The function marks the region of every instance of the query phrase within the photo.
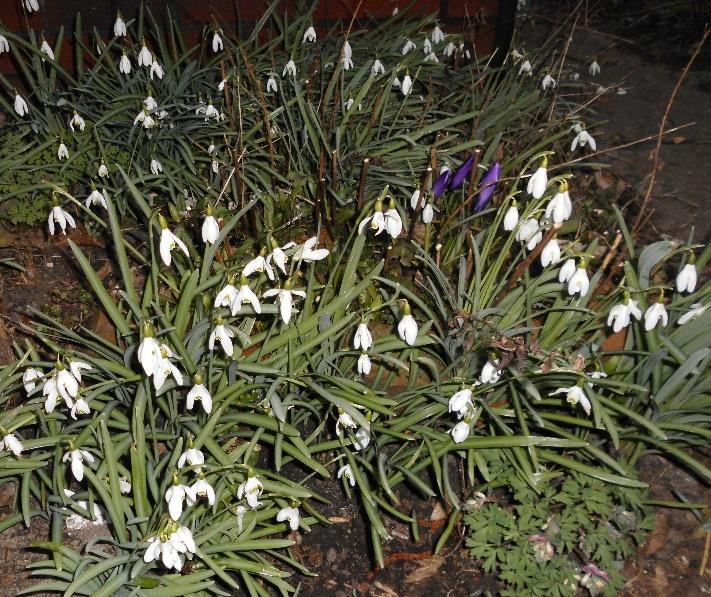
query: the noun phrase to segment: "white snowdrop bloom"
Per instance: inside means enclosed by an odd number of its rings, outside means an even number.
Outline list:
[[[7,39],[4,35],[0,34],[0,55],[4,52],[9,52],[10,48],[9,43]]]
[[[370,228],[376,231],[375,235],[378,235],[386,229],[384,215],[382,209],[382,202],[379,200],[375,202],[373,214],[363,219],[359,224],[358,231],[361,235],[366,225],[370,222]]]
[[[90,408],[88,403],[84,398],[79,397],[74,403],[70,411],[71,417],[75,420],[77,420],[77,415],[86,415],[91,413]]]
[[[217,30],[215,30],[213,35],[212,42],[212,49],[214,53],[216,53],[223,50],[224,48],[223,42]]]
[[[556,86],[556,82],[554,78],[549,74],[546,74],[543,78],[541,84],[543,90],[547,90],[549,88],[553,88]]]
[[[123,494],[130,494],[132,487],[127,477],[123,476],[118,478],[120,492]]]
[[[549,202],[545,211],[545,219],[551,219],[556,224],[560,224],[569,219],[572,214],[572,202],[569,195],[568,186],[566,182],[562,182],[558,191]]]
[[[146,110],[151,111],[155,110],[158,106],[158,105],[154,98],[150,95],[148,95],[143,101],[144,106]]]
[[[354,434],[353,444],[352,444],[355,449],[359,451],[366,449],[370,442],[370,435],[369,431],[362,427],[359,427]]]
[[[518,72],[519,76],[523,74],[528,74],[530,75],[532,71],[532,66],[529,60],[524,60],[521,64],[521,65]]]
[[[642,316],[641,311],[638,307],[637,302],[627,297],[624,302],[611,307],[607,320],[607,325],[612,327],[615,333],[619,332],[630,324],[632,315],[638,320],[640,320]]]
[[[70,461],[71,472],[77,481],[82,481],[84,477],[84,462],[93,463],[95,459],[92,454],[85,450],[77,449],[73,449],[63,455],[63,462]]]
[[[170,535],[169,540],[175,549],[180,553],[184,553],[189,552],[194,554],[196,551],[196,545],[193,538],[192,533],[187,527],[180,526]]]
[[[143,127],[143,128],[147,129],[155,127],[157,123],[149,113],[148,110],[144,108],[136,117],[133,124],[135,126],[140,123]]]
[[[561,387],[552,392],[551,395],[566,394],[566,401],[573,406],[579,403],[587,415],[590,415],[591,411],[591,403],[584,390],[579,384],[571,387]]]
[[[429,224],[432,222],[434,214],[434,209],[432,203],[428,202],[423,211],[423,221],[425,224]]]
[[[205,219],[202,226],[201,233],[203,242],[207,244],[214,244],[218,239],[220,232],[219,224],[211,212],[211,209],[208,205],[208,208]]]
[[[650,331],[656,327],[661,322],[664,328],[668,323],[668,315],[665,306],[663,302],[655,302],[649,306],[644,315],[644,326],[646,331]]]
[[[286,76],[288,74],[294,77],[298,76],[297,75],[297,69],[295,63],[291,58],[286,64],[283,70],[282,77]]]
[[[149,67],[152,65],[153,59],[152,53],[150,51],[147,47],[144,40],[141,49],[138,55],[138,62],[139,66]]]
[[[14,102],[14,108],[16,113],[21,117],[23,117],[29,113],[28,105],[24,99],[18,94],[16,94]]]
[[[439,63],[439,60],[437,57],[434,52],[430,52],[424,59],[425,62]]]
[[[690,293],[694,292],[697,282],[697,271],[695,265],[695,257],[694,260],[686,264],[679,272],[676,278],[676,286],[678,293],[686,292]]]
[[[399,12],[399,8],[397,5],[393,8],[392,15],[392,16],[396,16]]]
[[[344,101],[344,109],[347,111],[351,109],[353,105],[354,101],[354,99],[353,98],[349,98],[345,103]]]
[[[519,215],[516,202],[514,202],[508,209],[504,217],[503,226],[505,231],[510,231],[514,230],[517,224],[519,219]]]
[[[431,37],[432,43],[436,44],[441,42],[445,39],[445,35],[438,25],[435,25],[435,26],[431,35]]]
[[[205,461],[205,457],[202,451],[193,447],[192,438],[188,444],[188,448],[180,456],[177,463],[177,468],[183,468],[186,464],[190,466],[197,467],[202,466]]]
[[[545,192],[548,181],[547,172],[547,158],[544,157],[542,163],[529,179],[527,185],[527,192],[536,199],[541,198]]]
[[[574,274],[576,269],[576,265],[575,260],[571,258],[566,260],[559,272],[559,282],[562,284],[567,283],[571,279]]]
[[[5,434],[0,442],[0,451],[5,451],[12,452],[15,457],[19,457],[24,449],[24,447],[20,440],[12,433],[5,433]]]
[[[459,49],[460,53],[463,53],[465,57],[469,60],[471,58],[470,51],[467,49],[465,50],[464,42],[459,44]]]
[[[212,103],[212,101],[211,100],[205,110],[205,120],[207,120],[212,117],[212,118],[219,119],[220,115],[218,110],[216,109]]]
[[[205,478],[203,473],[201,473],[198,478],[193,484],[191,488],[195,494],[196,498],[201,498],[206,499],[209,505],[214,505],[215,501],[215,493],[214,489]]]
[[[452,436],[454,443],[461,443],[465,441],[469,436],[470,430],[470,424],[467,420],[462,420],[455,425],[449,432]]]
[[[173,377],[177,386],[181,386],[183,383],[183,378],[181,373],[177,367],[167,358],[173,354],[169,353],[166,353],[166,348],[169,352],[167,345],[161,345],[162,358],[158,366],[153,375],[154,387],[156,391],[159,391],[169,376]]]
[[[449,400],[449,413],[455,412],[460,419],[465,416],[473,406],[472,398],[474,393],[469,389],[464,389],[455,393]]]
[[[237,291],[231,303],[231,311],[233,316],[240,312],[242,304],[250,304],[257,314],[261,314],[261,307],[257,295],[250,289],[246,277],[242,277],[239,291]]]
[[[401,84],[400,88],[403,96],[407,96],[411,93],[413,84],[410,75],[406,74]]]
[[[57,152],[58,160],[68,159],[69,155],[68,149],[62,139]]]
[[[82,361],[76,360],[70,360],[69,365],[71,374],[77,379],[77,381],[81,382],[81,370],[91,370],[92,366]]]
[[[221,80],[217,87],[218,91],[222,92],[223,91],[228,80],[227,78]]]
[[[396,208],[393,199],[390,202],[389,208],[383,215],[385,228],[390,236],[394,239],[398,237],[401,234],[403,226],[402,220],[400,215]]]
[[[218,161],[217,160],[213,160],[211,166],[213,173],[218,174],[220,165]]]
[[[79,130],[83,132],[85,129],[85,120],[75,111],[73,116],[69,123],[69,127],[73,133],[75,130],[75,126],[79,128]]]
[[[184,242],[168,229],[167,222],[163,216],[159,216],[159,223],[161,227],[160,247],[159,250],[162,260],[166,266],[170,266],[172,261],[171,251],[177,247],[189,258],[189,253],[187,247]]]
[[[422,197],[423,201],[420,203],[421,194],[419,187],[413,191],[411,196],[410,203],[411,209],[416,210],[424,204],[424,197]]]
[[[533,234],[529,239],[527,243],[526,247],[530,252],[541,242],[543,237],[543,232],[539,227],[538,231]]]
[[[102,192],[98,191],[95,186],[92,185],[92,189],[91,193],[87,196],[85,204],[88,209],[92,205],[100,205],[107,209],[108,209],[107,205],[106,200]]]
[[[451,57],[455,52],[456,51],[456,47],[454,43],[453,42],[449,42],[445,47],[443,51],[443,55],[447,57]]]
[[[281,288],[270,289],[263,293],[263,297],[268,298],[276,296],[279,307],[281,317],[284,323],[288,325],[291,318],[294,299],[292,298],[295,296],[302,298],[306,298],[306,293],[301,290],[292,290],[290,280],[286,280],[283,287]]]
[[[216,147],[214,144],[210,144],[208,148],[208,154],[212,154],[216,151]]]
[[[45,397],[44,409],[48,414],[54,411],[59,397],[59,391],[57,384],[56,375],[53,374],[50,378],[45,381],[42,388]]]
[[[411,309],[409,303],[405,302],[403,309],[403,316],[397,326],[399,337],[410,346],[414,346],[418,332],[418,326],[414,318],[411,313]]]
[[[480,382],[483,384],[491,384],[496,383],[499,379],[502,373],[499,369],[499,360],[495,360],[489,359],[484,365],[480,374]]]
[[[194,406],[195,401],[200,401],[206,414],[210,414],[212,409],[212,396],[206,387],[201,383],[195,383],[195,384],[188,393],[186,399],[186,406],[187,410],[192,410]]]
[[[234,349],[232,339],[234,336],[234,332],[222,323],[222,319],[218,316],[217,320],[217,324],[212,331],[209,337],[208,344],[210,351],[214,350],[216,340],[219,342],[226,355],[230,357],[233,355]]]
[[[510,54],[512,58],[515,63],[519,62],[520,60],[524,58],[524,54],[523,54],[516,49],[518,48],[512,48],[510,52]]]
[[[260,273],[265,272],[269,279],[273,281],[275,277],[273,269],[265,257],[267,251],[263,250],[258,256],[247,263],[243,270],[242,275],[247,277],[256,272]]]
[[[571,144],[571,152],[575,151],[576,147],[583,147],[588,144],[592,150],[596,150],[597,145],[595,139],[589,134],[587,130],[581,129],[574,138]]]
[[[25,5],[28,12],[39,11],[39,5],[38,0],[25,0]]]
[[[288,258],[284,251],[296,245],[294,242],[290,242],[281,247],[279,247],[275,239],[271,238],[272,250],[266,257],[266,262],[270,264],[273,262],[282,272],[286,276],[286,265]]]
[[[393,88],[401,88],[401,83],[398,77],[394,77],[391,84]]]
[[[692,303],[689,310],[677,320],[677,325],[682,325],[695,318],[702,314],[706,309],[706,307],[700,303]]]
[[[344,70],[348,70],[353,67],[352,54],[352,48],[348,40],[345,40],[342,49],[342,62]]]
[[[426,55],[432,53],[432,44],[428,38],[425,38],[425,40],[423,46],[423,53]]]
[[[308,239],[301,245],[299,245],[294,254],[293,259],[297,261],[302,260],[306,262],[312,262],[319,261],[326,258],[330,253],[328,249],[315,249],[315,248],[319,241],[318,237],[313,237]]]
[[[150,168],[151,172],[155,175],[162,173],[163,169],[162,165],[158,160],[154,159],[152,159],[150,164]]]
[[[51,60],[55,60],[55,56],[53,51],[51,47],[46,40],[43,39],[41,46],[41,52],[47,55]]]
[[[126,25],[123,19],[120,11],[119,11],[113,28],[114,36],[117,37],[127,36],[127,30]]]
[[[355,477],[352,470],[350,464],[347,464],[341,467],[340,467],[337,473],[337,478],[342,479],[340,478],[345,478],[349,483],[351,487],[355,487],[356,483]]]
[[[299,527],[300,521],[300,517],[299,512],[297,508],[290,508],[286,507],[281,509],[280,509],[276,516],[277,522],[281,522],[288,521],[291,531],[297,531]]]
[[[248,504],[252,509],[256,509],[261,503],[257,500],[263,491],[263,485],[257,476],[251,473],[246,480],[239,485],[237,493],[238,499],[246,498]]]
[[[546,267],[549,265],[557,264],[561,258],[561,253],[558,241],[553,237],[546,245],[541,253],[540,259],[542,267]]]
[[[355,429],[357,426],[356,422],[353,419],[348,413],[339,410],[339,415],[335,427],[335,431],[336,435],[341,435],[341,429],[346,428]]]
[[[575,72],[571,73],[570,77],[572,81],[578,81],[580,77],[580,75],[578,72]]]
[[[126,75],[130,74],[131,70],[131,63],[129,58],[125,52],[123,52],[122,56],[119,62],[119,72]]]
[[[371,371],[371,361],[368,354],[366,352],[362,352],[357,362],[357,370],[360,375],[369,375]]]
[[[22,379],[24,388],[27,394],[31,394],[36,387],[36,380],[43,378],[43,372],[33,367],[27,367],[23,373]]]
[[[588,292],[590,283],[585,264],[582,260],[580,264],[576,269],[572,276],[568,279],[568,292],[570,296],[578,294],[582,297],[586,296]]]
[[[268,93],[272,92],[276,93],[278,89],[277,84],[277,82],[274,74],[270,74],[267,81],[266,88],[266,92]]]
[[[306,30],[303,36],[302,45],[308,42],[312,43],[316,42],[317,36],[316,38],[316,33],[315,29],[312,24]]]
[[[177,476],[178,475],[174,475],[172,484],[166,491],[164,498],[168,505],[170,517],[177,522],[182,514],[183,510],[183,502],[187,502],[187,506],[192,506],[196,500],[195,492],[191,487],[181,484]]]
[[[107,177],[109,173],[108,170],[107,166],[102,162],[98,170],[98,175],[103,178],[103,177]]]
[[[539,232],[540,228],[538,221],[534,218],[528,218],[520,223],[516,236],[516,240],[520,242],[524,242],[528,243]]]
[[[157,60],[155,56],[153,56],[150,68],[149,76],[152,81],[155,75],[161,81],[164,75],[164,70],[161,64]]]
[[[182,569],[184,563],[179,553],[168,538],[163,535],[160,537],[154,536],[149,539],[147,548],[143,556],[144,562],[148,563],[155,561],[160,560],[167,569],[174,569],[179,573]]]
[[[376,58],[373,62],[371,68],[371,72],[372,76],[384,75],[385,71],[385,68],[383,64],[380,60]]]
[[[404,56],[408,54],[411,51],[416,49],[416,47],[415,43],[411,41],[412,40],[406,38],[406,41],[400,53]]]
[[[74,219],[70,213],[61,208],[55,199],[52,203],[56,203],[51,210],[48,219],[48,226],[50,234],[55,234],[55,222],[58,224],[63,234],[66,234],[67,225],[71,228],[77,228]]]
[[[355,333],[353,341],[354,343],[354,348],[357,350],[368,351],[373,345],[373,341],[372,336],[368,328],[367,324],[363,322],[359,324]]]
[[[153,375],[160,365],[162,358],[161,346],[157,339],[153,337],[153,330],[151,324],[144,323],[144,336],[139,346],[137,353],[137,357],[146,375],[149,376]]]
[[[594,59],[589,66],[588,70],[590,75],[594,76],[598,75],[601,71],[601,69],[599,63]]]

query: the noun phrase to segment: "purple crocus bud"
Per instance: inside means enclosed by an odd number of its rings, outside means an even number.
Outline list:
[[[450,189],[454,190],[461,186],[464,181],[469,174],[474,164],[476,154],[472,154],[457,170],[452,178]]]
[[[483,178],[480,185],[480,189],[478,195],[474,208],[474,213],[477,213],[483,210],[489,203],[496,189],[496,184],[500,176],[502,168],[500,163],[496,161]]]
[[[432,186],[432,192],[435,199],[439,198],[443,194],[447,187],[451,176],[451,170],[445,170],[435,181]]]

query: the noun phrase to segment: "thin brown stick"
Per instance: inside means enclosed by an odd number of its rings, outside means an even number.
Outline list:
[[[701,39],[680,75],[669,99],[663,116],[659,128],[656,145],[653,151],[653,166],[648,187],[636,219],[631,231],[632,235],[638,232],[643,219],[654,188],[659,167],[659,158],[663,132],[673,104],[677,94],[688,74],[692,65],[698,56],[703,46],[711,33],[711,27],[706,25]]]
[[[703,556],[702,562],[699,571],[699,575],[702,576],[705,574],[705,570],[708,563],[709,555],[711,548],[711,532],[707,531],[706,534],[706,538]]]
[[[360,179],[358,192],[357,199],[357,214],[361,214],[360,213],[364,205],[364,199],[365,187],[370,158],[367,157],[363,159]]]

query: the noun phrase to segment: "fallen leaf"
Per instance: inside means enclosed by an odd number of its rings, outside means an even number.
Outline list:
[[[671,138],[671,142],[674,144],[681,144],[687,141],[687,138],[683,136],[675,136]]]
[[[430,520],[434,521],[439,520],[446,518],[446,513],[442,507],[440,503],[436,503],[430,516]]]
[[[444,563],[444,558],[441,556],[433,556],[433,557],[417,562],[418,568],[414,571],[406,576],[404,580],[404,584],[416,584],[429,579],[436,574],[438,570]]]

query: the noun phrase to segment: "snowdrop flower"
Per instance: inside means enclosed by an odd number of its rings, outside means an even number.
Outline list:
[[[155,56],[153,56],[150,68],[149,75],[151,80],[153,80],[154,74],[161,81],[164,75],[164,70],[160,63],[157,60]]]
[[[567,181],[563,181],[560,185],[558,191],[549,202],[545,211],[545,219],[551,219],[556,224],[560,224],[570,218],[572,211],[572,203],[569,194]]]
[[[529,60],[525,60],[521,65],[518,72],[519,76],[523,74],[528,74],[530,75],[532,71],[532,68],[531,64]]]
[[[575,81],[579,80],[580,76],[578,72],[572,72],[570,76],[571,80]]]
[[[81,370],[91,370],[92,366],[82,361],[74,360],[69,360],[70,373],[74,376],[77,381],[81,382]]]
[[[406,301],[403,308],[403,316],[397,327],[400,338],[410,346],[414,346],[418,331],[418,326],[411,313],[411,309],[409,303]]]
[[[277,82],[274,74],[270,74],[270,75],[267,81],[266,88],[267,93],[271,92],[275,92],[276,93],[278,89],[277,84]]]
[[[85,459],[89,463],[93,463],[95,459],[88,451],[79,449],[71,449],[70,452],[65,453],[62,460],[64,462],[71,461],[70,465],[72,473],[76,480],[81,482],[84,477],[84,463]]]
[[[383,213],[385,228],[393,239],[398,237],[402,231],[403,225],[401,217],[395,206],[395,201],[391,197],[388,210]]]
[[[380,60],[376,58],[373,62],[371,68],[371,72],[372,76],[376,76],[381,75],[385,73],[385,68],[383,64]]]
[[[349,414],[339,409],[339,415],[335,427],[335,431],[336,435],[341,435],[341,428],[346,428],[355,429],[357,426],[356,422],[353,419]]]
[[[421,193],[419,187],[412,192],[410,201],[410,205],[412,210],[416,210],[420,207],[424,205],[424,197]],[[422,196],[422,201],[419,200]]]
[[[75,126],[79,128],[79,130],[83,132],[85,129],[85,120],[75,111],[73,116],[69,123],[69,127],[73,133],[75,130]]]
[[[360,375],[369,375],[371,371],[371,362],[369,357],[366,352],[362,352],[358,360],[357,365],[357,370]]]
[[[519,219],[519,215],[517,207],[517,203],[514,201],[507,211],[504,217],[503,226],[505,231],[510,231],[514,230],[517,224]]]
[[[60,143],[57,154],[58,158],[58,160],[68,159],[69,155],[67,147],[64,142],[63,139]]]
[[[247,263],[243,270],[242,275],[247,277],[256,272],[266,272],[269,279],[273,281],[275,277],[273,269],[265,257],[266,255],[266,249],[263,249],[258,256]]]
[[[406,38],[406,42],[403,47],[400,53],[404,56],[408,54],[411,51],[416,49],[416,45],[411,40]]]
[[[436,44],[441,42],[445,39],[445,35],[438,25],[435,25],[435,27],[432,32],[431,37],[432,43]]]
[[[137,353],[137,357],[146,375],[152,376],[159,367],[163,357],[160,344],[154,336],[153,326],[148,322],[144,322],[143,327],[143,339],[140,344]]]
[[[32,367],[27,367],[23,373],[22,379],[24,388],[27,394],[29,394],[35,389],[36,385],[35,380],[43,378],[43,373],[39,370]]]
[[[542,267],[547,267],[548,265],[557,264],[561,258],[561,253],[557,238],[551,238],[546,245],[541,253],[540,259]]]
[[[575,151],[576,147],[583,147],[588,144],[593,151],[596,150],[596,141],[585,129],[581,129],[574,138],[571,144],[571,152]]]
[[[547,173],[547,157],[544,157],[541,164],[531,177],[528,179],[527,190],[528,194],[533,196],[536,199],[541,198],[545,192],[548,180]]]
[[[291,289],[291,282],[288,278],[281,289],[280,288],[270,289],[263,293],[264,298],[268,298],[276,296],[279,306],[280,314],[284,323],[288,325],[292,315],[293,295],[304,299],[306,295],[305,291]]]
[[[203,473],[200,473],[199,477],[193,484],[191,488],[195,494],[196,498],[202,498],[206,499],[209,505],[214,505],[215,501],[215,493],[214,489],[207,481]]]
[[[308,42],[312,43],[316,42],[316,33],[313,24],[306,29],[302,41],[302,45]]]
[[[64,367],[62,363],[58,361],[56,367],[51,376],[45,383],[43,387],[43,395],[48,396],[45,405],[45,410],[51,413],[55,406],[57,398],[61,396],[70,409],[73,405],[73,399],[77,396],[79,388],[77,379],[73,374]]]
[[[0,55],[4,52],[9,52],[10,49],[8,40],[7,39],[4,35],[0,34]]]
[[[118,478],[120,491],[123,494],[130,494],[132,487],[127,477],[123,476]]]
[[[50,234],[55,234],[55,222],[58,223],[61,229],[62,233],[66,235],[66,231],[67,225],[72,228],[77,228],[73,217],[66,211],[60,207],[57,199],[53,197],[53,206],[48,218],[48,226]]]
[[[154,159],[152,159],[150,164],[150,168],[151,172],[155,175],[162,173],[163,169],[163,168],[161,164],[158,160]]]
[[[127,36],[127,30],[126,25],[123,19],[122,20],[122,15],[120,11],[118,11],[116,20],[113,28],[114,36],[117,37]]]
[[[402,92],[403,96],[407,96],[411,93],[413,84],[410,76],[408,72],[404,77],[400,87]]]
[[[299,512],[297,508],[289,508],[285,507],[278,511],[276,518],[277,522],[289,521],[289,525],[292,531],[297,531],[299,527],[300,519]]]
[[[372,336],[365,322],[359,324],[355,333],[353,343],[354,341],[354,347],[357,351],[359,349],[365,351],[369,350],[373,345],[373,341]]]
[[[682,325],[695,318],[702,314],[707,308],[700,303],[693,303],[690,307],[689,311],[680,317],[677,321],[677,325]]]
[[[491,358],[485,363],[482,369],[480,376],[480,380],[482,384],[490,384],[496,383],[499,379],[502,373],[499,369],[499,360]]]
[[[183,385],[183,378],[181,373],[173,363],[168,358],[173,356],[168,346],[164,344],[161,344],[161,359],[153,375],[154,386],[156,391],[160,390],[169,376],[172,376],[178,386]]]
[[[160,247],[159,251],[163,261],[166,266],[170,266],[172,261],[171,251],[177,247],[187,256],[190,256],[187,248],[183,241],[179,239],[176,235],[169,230],[167,222],[163,216],[159,214],[159,223],[161,228]]]
[[[443,52],[443,55],[447,57],[451,57],[454,53],[456,51],[456,47],[454,43],[453,42],[449,42],[445,48]]]
[[[469,436],[470,430],[470,423],[465,419],[456,424],[449,432],[452,436],[454,443],[461,443],[465,441]]]
[[[341,467],[340,467],[337,473],[337,478],[342,479],[340,478],[345,478],[349,483],[351,487],[355,487],[356,483],[355,477],[352,470],[350,464],[347,464]]]
[[[28,105],[24,99],[18,94],[16,94],[14,102],[14,108],[17,114],[21,117],[23,117],[29,113]]]
[[[576,270],[568,280],[568,292],[570,296],[578,294],[583,298],[588,292],[590,283],[586,269],[586,263],[582,259]]]
[[[0,432],[4,435],[0,443],[0,451],[5,451],[12,452],[15,457],[19,457],[24,449],[24,447],[20,440],[13,434],[8,432],[4,429],[0,429]]]
[[[143,559],[145,563],[160,560],[167,569],[174,569],[179,572],[183,568],[183,563],[179,554],[167,537],[161,535],[160,537],[156,536],[152,537],[148,540],[148,545],[143,555]]]
[[[180,518],[182,514],[184,500],[189,507],[194,504],[196,500],[196,496],[194,491],[191,487],[181,484],[179,480],[178,475],[174,472],[172,485],[167,489],[164,497],[168,505],[170,517],[177,522]]]
[[[432,53],[432,45],[429,39],[427,38],[426,37],[423,46],[423,53],[426,55]]]
[[[273,237],[271,240],[272,250],[266,258],[266,262],[270,264],[273,262],[282,272],[282,273],[286,275],[286,264],[288,257],[283,251],[296,245],[292,241],[281,247],[279,247],[277,242]]]
[[[222,319],[219,315],[216,319],[216,324],[209,337],[208,344],[210,351],[214,350],[215,341],[218,340],[223,350],[228,357],[232,357],[234,350],[232,340],[234,333],[231,329],[224,324]]]
[[[694,292],[697,282],[697,271],[695,265],[695,255],[692,253],[688,262],[679,272],[676,278],[676,288],[679,293],[686,292],[690,293]]]
[[[39,11],[39,5],[38,0],[25,0],[25,5],[28,12]]]
[[[459,418],[461,418],[465,416],[473,406],[472,399],[473,395],[471,389],[464,389],[455,393],[449,400],[449,413],[456,412]]]
[[[298,247],[294,254],[293,259],[297,261],[302,260],[306,262],[312,262],[319,261],[327,257],[330,253],[328,249],[314,249],[318,243],[318,237],[312,237],[304,242],[303,244]]]
[[[644,315],[644,326],[646,331],[648,332],[654,329],[659,324],[660,320],[664,328],[668,323],[668,315],[664,304],[662,301],[662,297],[657,301],[649,306]]]
[[[223,42],[219,34],[217,29],[215,29],[212,40],[212,49],[214,53],[216,53],[224,49]]]
[[[151,95],[148,95],[143,101],[144,106],[146,110],[151,111],[155,110],[158,106],[156,101],[155,100]]]
[[[342,52],[342,56],[341,60],[344,70],[350,70],[354,65],[352,59],[352,49],[348,41],[349,40],[345,40],[343,45]]]
[[[103,177],[107,177],[109,173],[108,170],[107,166],[102,162],[98,170],[98,175],[103,178]]]
[[[97,190],[94,184],[92,182],[92,189],[91,193],[87,196],[85,204],[88,209],[92,205],[100,205],[107,209],[108,209],[107,205],[106,200],[103,194]]]
[[[48,43],[44,38],[41,45],[41,52],[45,54],[52,60],[56,59],[55,58],[54,52]]]
[[[214,244],[218,239],[220,232],[219,224],[213,214],[211,205],[208,204],[206,211],[206,216],[202,226],[201,234],[203,242],[207,244]]]
[[[147,129],[155,127],[157,123],[149,113],[145,107],[136,117],[133,124],[135,126],[140,123],[142,124],[143,128]]]
[[[194,378],[194,385],[188,393],[186,399],[186,406],[187,410],[192,410],[194,406],[195,401],[200,401],[206,414],[210,414],[212,409],[212,396],[206,387],[202,382],[202,375],[197,374]],[[178,466],[182,466],[179,462]]]
[[[153,60],[152,54],[145,44],[145,40],[143,40],[142,47],[138,55],[138,62],[139,66],[151,67]]]
[[[91,413],[90,408],[88,403],[84,398],[79,397],[71,408],[70,413],[71,417],[75,420],[77,420],[77,415],[86,415]]]
[[[566,395],[566,401],[572,405],[580,404],[587,415],[590,415],[591,411],[591,403],[589,399],[586,395],[582,386],[579,385],[568,387],[562,387],[553,391],[551,395],[564,394]]]
[[[294,77],[298,76],[297,75],[297,69],[293,59],[290,59],[286,64],[283,70],[282,76],[284,77],[288,74]]]
[[[358,231],[361,235],[367,223],[370,222],[370,228],[375,231],[377,236],[385,230],[385,220],[382,208],[382,201],[378,199],[375,203],[373,215],[364,218],[359,224]]]
[[[131,64],[130,60],[125,52],[123,52],[122,56],[119,62],[119,72],[126,75],[130,74],[131,70]]]
[[[541,84],[544,91],[548,89],[550,86],[550,88],[554,88],[556,84],[555,80],[550,74],[546,74],[543,78]]]
[[[178,552],[183,553],[189,552],[194,554],[196,551],[196,546],[191,531],[186,527],[180,526],[170,535],[169,540]]]
[[[217,295],[214,302],[214,308],[223,307],[227,307],[232,308],[233,304],[237,297],[238,292],[235,286],[229,281],[220,291]]]
[[[242,304],[251,304],[252,307],[257,314],[261,314],[261,306],[257,296],[250,288],[248,284],[247,278],[243,276],[241,279],[240,287],[235,296],[231,304],[231,311],[233,316],[240,312]]]
[[[430,52],[424,59],[425,62],[430,62],[437,63],[440,61],[437,57],[434,52]]]
[[[344,107],[346,111],[350,110],[352,108],[354,101],[354,99],[353,98],[349,98],[345,103],[344,101]]]
[[[219,170],[219,163],[217,160],[213,160],[211,166],[213,173],[218,174]]]
[[[246,498],[248,504],[252,509],[256,509],[261,503],[257,500],[263,491],[263,486],[261,482],[254,472],[250,471],[246,480],[239,485],[237,493],[239,499]]]
[[[562,284],[567,283],[571,279],[575,272],[576,268],[576,264],[574,259],[567,259],[559,271],[559,282]]]
[[[185,452],[182,453],[177,463],[178,468],[182,468],[187,464],[190,466],[200,466],[204,464],[205,458],[201,450],[194,448],[192,436],[188,441],[188,447]]]
[[[535,247],[542,238],[542,233],[538,221],[534,218],[528,218],[520,223],[519,228],[516,234],[516,240],[520,242],[524,242],[528,243],[528,249],[531,250]]]
[[[595,60],[594,58],[589,67],[589,73],[591,76],[595,76],[599,74],[601,70],[600,66],[596,59]]]
[[[615,333],[619,332],[630,324],[631,316],[634,316],[637,320],[641,319],[642,315],[641,311],[638,307],[638,302],[629,298],[629,294],[626,290],[623,302],[612,307],[608,315],[607,322],[607,326],[612,326]]]
[[[401,88],[401,83],[398,77],[394,77],[391,84],[393,88]]]

